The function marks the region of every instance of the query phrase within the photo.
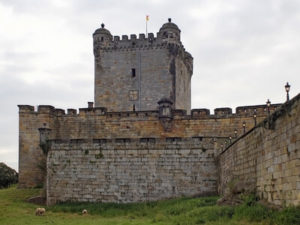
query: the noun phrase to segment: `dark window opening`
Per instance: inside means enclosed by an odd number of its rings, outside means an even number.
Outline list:
[[[155,138],[140,138],[140,142],[145,143],[155,143]]]
[[[135,108],[135,104],[133,104],[133,111],[137,110]]]
[[[131,73],[133,78],[134,77],[136,76],[136,69],[134,68],[133,67]]]
[[[182,138],[178,137],[167,137],[166,140],[168,142],[177,142],[182,140]]]
[[[101,41],[104,41],[104,39],[105,38],[101,37]]]

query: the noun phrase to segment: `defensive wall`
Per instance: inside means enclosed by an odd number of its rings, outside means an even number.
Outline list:
[[[245,191],[252,192],[256,192],[260,198],[276,205],[286,206],[291,205],[299,205],[300,201],[300,107],[300,94],[284,104],[279,108],[270,116],[236,140],[221,153],[219,157],[219,192],[225,196],[233,193],[230,192],[241,192]]]
[[[169,138],[165,139],[155,138],[145,138],[143,139],[127,139],[105,140],[101,139],[89,141],[88,140],[70,141],[53,140],[47,161],[47,168],[48,172],[47,179],[47,204],[54,204],[58,202],[70,201],[85,202],[132,202],[151,201],[182,196],[195,196],[216,194],[217,188],[217,167],[214,158],[213,146],[214,144],[212,138]]]
[[[23,105],[19,105],[19,168],[19,187],[32,187],[39,186],[43,183],[44,175],[40,168],[40,163],[45,157],[42,152],[40,145],[40,137],[39,128],[45,128],[50,129],[48,140],[55,140],[71,141],[82,140],[89,140],[90,143],[94,140],[125,140],[151,138],[161,139],[172,138],[178,138],[184,140],[184,138],[213,138],[217,144],[213,149],[216,155],[215,151],[223,148],[235,138],[244,133],[243,122],[245,122],[245,131],[249,130],[254,126],[255,122],[253,115],[256,114],[257,122],[262,121],[268,114],[266,106],[262,105],[258,106],[253,106],[237,107],[235,115],[230,108],[220,108],[215,110],[215,114],[210,114],[209,110],[205,109],[195,109],[191,111],[191,115],[186,115],[185,111],[179,110],[173,110],[170,130],[166,130],[163,121],[160,120],[158,111],[114,112],[107,112],[105,108],[83,108],[78,110],[72,109],[64,110],[45,105],[39,105],[36,111],[33,106]],[[273,112],[278,105],[272,105],[270,109]]]

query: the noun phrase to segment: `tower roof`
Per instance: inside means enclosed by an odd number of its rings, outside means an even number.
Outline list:
[[[163,25],[160,29],[159,31],[161,32],[162,30],[169,29],[175,29],[179,31],[180,33],[180,30],[176,24],[171,22],[171,18],[169,18],[167,23],[163,24]]]
[[[95,31],[93,35],[100,34],[105,34],[111,36],[111,35],[110,31],[103,27],[105,27],[104,23],[103,22],[101,25],[101,28],[99,28]]]

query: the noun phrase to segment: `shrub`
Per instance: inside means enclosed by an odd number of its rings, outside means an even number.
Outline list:
[[[281,211],[277,213],[273,219],[275,220],[274,222],[279,225],[287,225],[296,224],[300,224],[300,206],[296,207],[292,207],[286,208]]]
[[[18,173],[13,169],[9,167],[5,164],[4,163],[0,163],[0,188],[6,188],[13,184],[17,183],[18,181]]]

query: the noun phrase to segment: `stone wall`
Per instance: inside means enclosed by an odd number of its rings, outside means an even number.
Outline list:
[[[176,73],[174,76],[176,80],[174,85],[175,87],[175,108],[178,109],[183,109],[187,110],[187,113],[190,114],[191,104],[191,80],[192,72],[191,72],[193,64],[192,63],[192,58],[193,57],[189,56],[189,60],[181,59],[185,57],[183,56],[179,57],[175,60],[176,71]],[[186,61],[191,61],[190,64],[190,68],[188,65]]]
[[[253,113],[257,112],[257,121],[261,121],[266,117],[267,113],[265,106],[239,107],[236,114],[232,114],[226,109],[219,109],[215,110],[215,114],[210,114],[208,109],[196,109],[192,110],[191,115],[187,115],[182,111],[173,111],[172,130],[166,131],[162,125],[158,117],[158,111],[126,112],[107,112],[105,108],[88,108],[80,109],[78,114],[75,109],[68,109],[67,113],[61,109],[57,109],[51,106],[39,106],[36,112],[32,106],[20,105],[19,108],[19,171],[20,187],[31,187],[40,186],[43,182],[43,172],[40,168],[39,165],[43,158],[42,151],[40,147],[40,143],[39,128],[47,128],[51,129],[49,139],[71,140],[88,139],[107,139],[105,140],[128,138],[132,139],[147,138],[156,138],[177,137],[181,138],[202,137],[224,138],[228,139],[231,136],[234,140],[236,130],[239,137],[243,132],[243,121],[246,125],[245,130],[251,129],[254,125]],[[220,146],[225,146],[225,142],[217,144]],[[274,105],[270,110],[274,110],[278,105]]]
[[[190,196],[209,195],[217,193],[217,170],[214,158],[213,146],[213,142],[212,138],[203,139],[193,138],[187,139],[140,139],[136,140],[128,139],[118,139],[109,141],[97,140],[90,142],[83,140],[70,142],[58,141],[53,141],[51,150],[48,156],[48,168],[47,203],[52,204],[63,201],[116,202],[130,202],[151,201],[182,196]]]
[[[34,107],[27,105],[23,105],[19,107],[19,178],[18,185],[20,188],[24,188],[40,186],[42,185],[45,178],[45,170],[42,169],[45,158],[40,147],[40,139],[39,128],[45,127],[54,127],[54,107],[50,106],[38,106],[38,112],[34,112]]]
[[[299,205],[300,201],[300,94],[293,99],[285,104],[257,126],[240,138],[220,154],[219,161],[219,192],[224,195],[230,194],[232,191],[239,192],[247,191],[252,192],[256,191],[257,195],[262,199],[274,204],[283,206],[292,205]]]
[[[157,102],[163,98],[170,98],[174,103],[176,109],[182,109],[190,112],[191,104],[190,88],[191,72],[189,72],[184,62],[184,51],[182,46],[162,44],[158,46],[151,46],[144,48],[140,48],[136,47],[128,49],[123,49],[101,50],[99,57],[95,59],[95,107],[106,107],[108,111],[132,111],[135,104],[135,111],[155,110],[157,107]],[[134,69],[134,75],[131,73]]]

